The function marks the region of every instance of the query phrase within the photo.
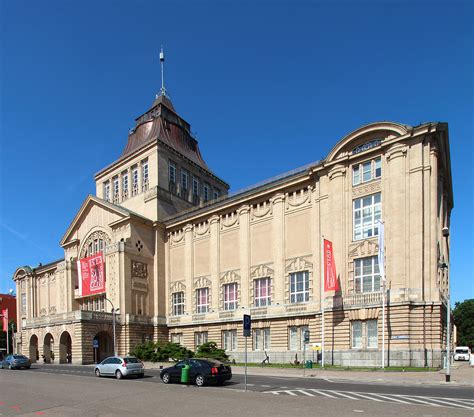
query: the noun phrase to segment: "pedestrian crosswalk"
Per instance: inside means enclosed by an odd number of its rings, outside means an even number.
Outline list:
[[[304,388],[306,389],[291,389],[266,391],[265,393],[276,395],[301,396],[312,397],[322,397],[336,399],[365,400],[380,402],[386,402],[410,405],[421,405],[439,407],[448,407],[461,409],[474,410],[474,399],[465,399],[427,396],[420,396],[396,394],[375,393],[316,389]]]

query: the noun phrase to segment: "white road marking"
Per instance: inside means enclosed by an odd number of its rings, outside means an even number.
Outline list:
[[[352,400],[360,400],[360,398],[354,397],[347,394],[345,392],[337,391],[337,394],[343,397],[345,397]]]
[[[437,407],[441,407],[442,406],[438,404],[434,404],[426,401],[421,400],[418,398],[413,397],[406,395],[396,395],[397,397],[401,397],[409,400],[414,401],[428,405],[437,406]]]
[[[267,387],[267,388],[272,386],[270,385],[259,385],[262,387]]]
[[[434,397],[430,397],[429,398],[431,401],[435,401],[443,404],[447,404],[452,406],[466,409],[473,410],[474,408],[472,407],[460,404],[454,403],[451,401],[442,400]]]
[[[297,396],[297,394],[292,391],[288,390],[289,391],[282,391],[288,394],[289,395],[293,396]]]
[[[391,396],[387,396],[385,395],[372,393],[372,395],[376,395],[377,396],[388,400],[389,401],[393,401],[406,404],[411,404],[413,403],[396,398],[395,398]]]
[[[317,393],[330,398],[338,398],[334,396],[319,390],[313,389],[309,389],[309,390]]]
[[[314,397],[315,395],[305,391],[306,390],[298,390],[298,391],[307,396]]]
[[[350,392],[350,394],[356,395],[361,397],[365,399],[371,400],[379,402],[384,402],[384,401],[361,393],[355,392]]]

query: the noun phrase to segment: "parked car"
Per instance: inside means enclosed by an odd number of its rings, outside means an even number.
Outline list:
[[[471,352],[468,346],[459,346],[455,348],[454,353],[454,360],[457,361],[461,361],[461,360],[465,361],[469,361]]]
[[[216,384],[221,385],[232,378],[232,374],[231,367],[217,360],[211,359],[200,359],[196,358],[179,361],[173,366],[160,370],[160,377],[165,384],[172,382],[180,382],[182,370],[186,364],[189,365],[189,382],[194,383],[198,386],[203,386],[207,384]]]
[[[23,355],[15,354],[11,354],[13,355],[7,355],[1,362],[1,368],[4,369],[6,368],[11,369],[15,369],[24,368],[29,369],[31,366],[31,362],[29,358]]]
[[[113,376],[117,379],[130,376],[143,377],[145,372],[145,368],[143,363],[138,358],[130,356],[123,357],[119,356],[113,356],[105,359],[100,363],[95,366],[94,372],[97,377],[104,376]]]

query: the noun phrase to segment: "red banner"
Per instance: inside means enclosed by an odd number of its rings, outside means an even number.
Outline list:
[[[79,292],[81,296],[86,296],[105,292],[105,265],[103,251],[96,254],[79,260],[78,263],[79,287]]]
[[[339,284],[337,278],[336,269],[333,251],[332,242],[324,239],[323,246],[324,244],[324,262],[324,291],[340,291]]]
[[[8,309],[4,309],[3,308],[2,313],[3,331],[6,332],[8,328]]]

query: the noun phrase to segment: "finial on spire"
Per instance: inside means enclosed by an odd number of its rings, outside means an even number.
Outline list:
[[[164,83],[164,54],[163,47],[161,44],[161,50],[159,55],[160,59],[161,67],[161,95],[166,96],[166,91]]]

